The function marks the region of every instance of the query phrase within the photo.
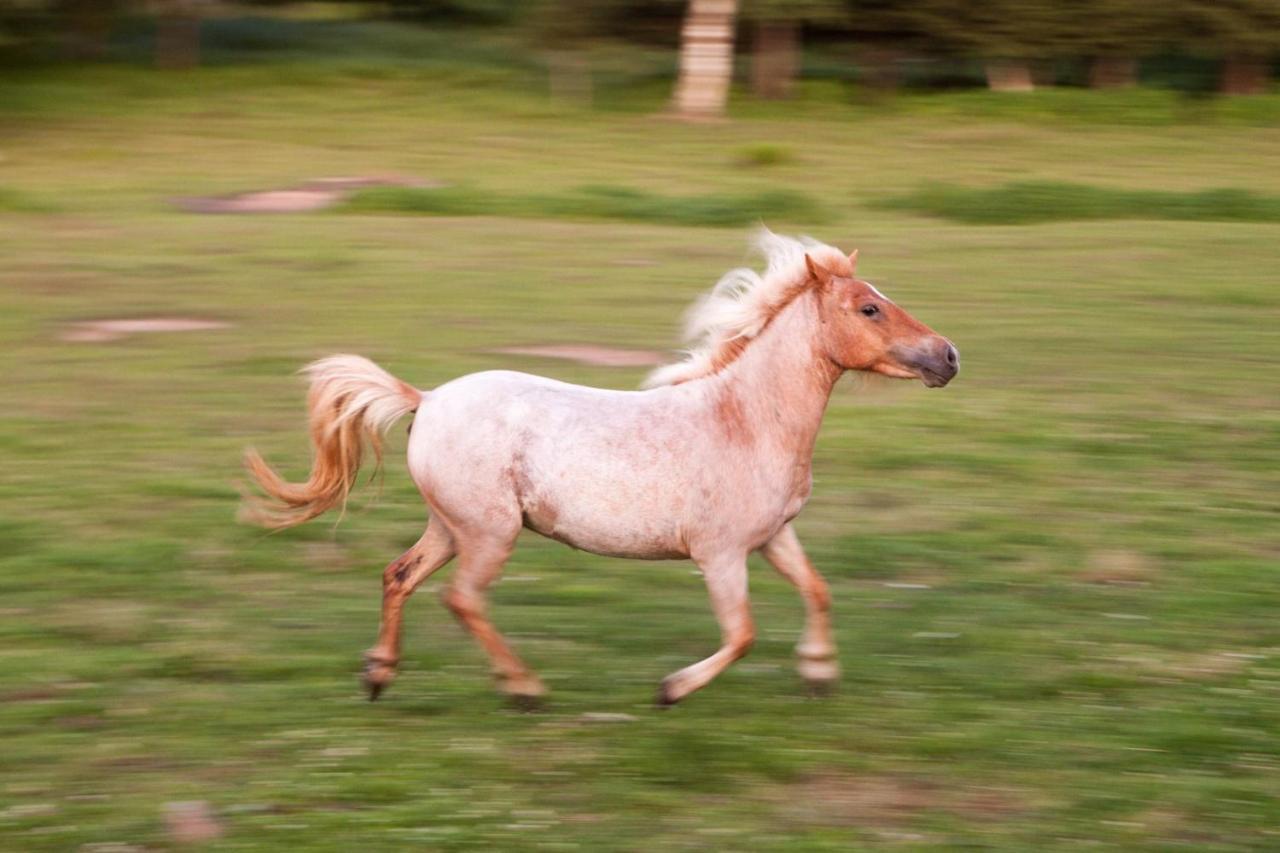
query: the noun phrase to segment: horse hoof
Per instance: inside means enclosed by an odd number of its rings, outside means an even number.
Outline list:
[[[672,707],[678,703],[679,699],[672,694],[668,684],[664,681],[660,685],[654,700],[655,707],[660,710],[666,710]]]
[[[834,679],[806,679],[805,682],[808,694],[812,698],[827,698],[836,694],[838,685],[838,681]]]
[[[376,701],[384,690],[394,679],[396,673],[394,667],[378,660],[366,657],[361,679],[367,691],[369,701]]]
[[[523,713],[533,713],[543,710],[545,703],[542,695],[512,693],[507,695],[507,702],[513,709]]]
[[[840,674],[840,667],[833,653],[820,656],[808,656],[802,653],[799,657],[797,664],[798,673],[811,688],[818,691],[829,692],[839,680]]]
[[[392,679],[388,677],[376,677],[367,670],[362,679],[363,684],[367,692],[369,701],[376,701],[390,683]]]

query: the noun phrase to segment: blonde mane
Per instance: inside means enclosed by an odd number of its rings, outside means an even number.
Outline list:
[[[691,345],[684,360],[657,369],[643,382],[646,388],[678,384],[717,372],[739,356],[751,339],[757,336],[782,309],[813,283],[805,262],[806,253],[823,267],[839,275],[853,275],[850,259],[837,249],[807,237],[795,238],[778,235],[763,227],[752,242],[767,262],[763,276],[748,267],[734,269],[725,274],[710,292],[693,305],[686,316],[684,339]]]

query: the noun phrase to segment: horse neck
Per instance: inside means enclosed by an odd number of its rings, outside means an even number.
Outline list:
[[[821,323],[816,295],[805,292],[785,306],[763,331],[746,345],[738,358],[709,379],[715,400],[735,399],[752,433],[769,437],[778,448],[807,458],[811,456],[816,436],[832,390],[843,370],[823,353],[820,338]]]

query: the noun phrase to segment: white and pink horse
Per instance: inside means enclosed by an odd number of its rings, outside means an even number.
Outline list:
[[[382,617],[377,643],[366,655],[364,681],[373,699],[393,680],[400,659],[401,608],[416,587],[456,556],[459,568],[442,599],[485,648],[504,692],[520,703],[533,702],[545,692],[541,681],[514,653],[487,617],[485,590],[500,572],[523,528],[597,554],[642,559],[691,558],[703,573],[723,641],[717,652],[666,677],[657,701],[671,705],[705,685],[751,648],[755,631],[748,603],[747,556],[757,550],[798,588],[807,608],[806,624],[798,649],[800,675],[819,688],[838,678],[827,585],[809,562],[790,524],[809,498],[814,443],[833,385],[846,370],[868,371],[942,387],[958,373],[957,349],[854,274],[856,257],[814,241],[786,238],[764,231],[757,240],[768,264],[763,276],[745,268],[729,272],[691,312],[688,333],[695,346],[686,360],[657,370],[641,391],[602,390],[510,371],[487,371],[462,377],[429,391],[418,390],[357,355],[337,355],[310,364],[309,412],[315,461],[306,483],[286,483],[252,450],[247,457],[248,469],[269,497],[250,506],[256,521],[275,528],[298,524],[344,503],[354,482],[366,442],[381,457],[381,437],[396,419],[415,411],[408,444],[408,469],[431,512],[424,535],[384,570]]]

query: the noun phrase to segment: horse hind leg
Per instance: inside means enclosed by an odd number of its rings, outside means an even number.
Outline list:
[[[517,529],[508,537],[486,536],[469,538],[459,543],[459,565],[452,582],[443,595],[443,602],[478,641],[488,656],[501,690],[519,707],[530,709],[537,706],[546,689],[540,680],[511,649],[489,619],[485,590],[498,576],[514,545]]]
[[[747,654],[754,641],[755,631],[747,597],[747,570],[745,556],[697,561],[707,585],[713,610],[721,628],[723,644],[714,654],[666,677],[660,687],[656,704],[666,708],[706,685],[734,662]]]
[[[832,639],[829,614],[831,598],[827,584],[814,568],[804,551],[791,525],[787,524],[760,551],[769,563],[798,589],[805,603],[806,619],[803,635],[797,647],[798,671],[815,693],[829,693],[840,677],[835,643]]]
[[[440,521],[433,515],[421,539],[385,568],[383,575],[383,593],[381,623],[376,644],[364,656],[363,680],[371,701],[376,699],[395,677],[400,657],[400,644],[402,613],[404,604],[419,584],[454,557],[455,551],[453,537]]]

